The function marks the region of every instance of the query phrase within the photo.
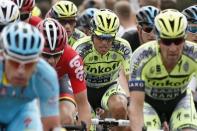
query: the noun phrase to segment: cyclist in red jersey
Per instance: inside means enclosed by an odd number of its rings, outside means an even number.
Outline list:
[[[33,9],[35,6],[35,0],[11,0],[17,4],[15,5],[18,5],[20,12],[20,20],[23,21],[24,21],[34,26],[35,26],[41,21],[43,20],[41,18],[37,16],[32,16],[31,14],[33,13],[31,13]]]
[[[80,57],[67,43],[68,40],[66,32],[63,26],[57,21],[53,19],[49,18],[47,18],[39,23],[37,27],[41,31],[44,36],[45,40],[45,44],[44,49],[42,53],[42,57],[52,66],[55,68],[58,74],[60,86],[60,104],[61,120],[62,124],[73,124],[72,115],[74,115],[72,111],[72,109],[67,109],[69,108],[73,108],[69,105],[74,103],[74,98],[76,100],[77,107],[79,115],[79,121],[84,121],[89,125],[91,118],[91,112],[89,103],[87,97],[87,93],[86,86],[84,78],[84,73],[82,60]]]

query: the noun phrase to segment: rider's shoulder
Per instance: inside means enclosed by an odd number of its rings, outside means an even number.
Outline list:
[[[54,76],[56,77],[57,74],[56,73],[55,69],[47,63],[44,59],[40,58],[38,61],[37,65],[36,66],[36,74],[38,75],[47,76],[45,77]]]
[[[72,47],[74,49],[76,49],[78,46],[83,45],[91,45],[92,43],[91,36],[86,36],[82,38],[81,38],[77,41],[76,41]]]

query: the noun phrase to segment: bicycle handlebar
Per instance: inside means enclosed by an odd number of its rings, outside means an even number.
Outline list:
[[[94,118],[92,119],[91,120],[91,121],[93,125],[97,125],[112,126],[116,126],[123,127],[130,126],[130,121],[129,120],[125,120],[121,119],[117,120],[113,118],[108,118],[102,119]],[[146,131],[162,131],[164,130],[156,129],[148,129],[144,128],[141,130]]]

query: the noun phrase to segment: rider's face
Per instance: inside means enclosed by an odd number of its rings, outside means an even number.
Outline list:
[[[11,59],[5,59],[5,73],[6,77],[10,84],[12,84],[14,86],[20,86],[18,87],[26,86],[28,84],[29,80],[30,79],[32,75],[34,70],[35,70],[36,64],[38,62],[34,62],[26,63],[26,64],[15,61]]]
[[[99,53],[102,55],[104,55],[109,51],[112,46],[112,41],[113,43],[114,38],[107,39],[103,39],[102,37],[94,35],[93,37],[93,41],[94,47],[97,51]]]
[[[76,24],[76,22],[75,18],[70,19],[64,18],[65,19],[60,19],[58,20],[61,24],[66,30],[68,37],[69,37],[73,34]]]
[[[42,56],[49,64],[55,68],[57,64],[60,59],[62,54],[64,53],[62,52],[60,52],[55,54],[51,54],[45,53],[43,51]]]
[[[197,43],[197,23],[195,24],[189,24],[188,27],[187,40]]]
[[[182,54],[183,47],[185,42],[185,39],[183,38],[178,38],[174,39],[160,39],[159,42],[160,48],[162,59],[164,63],[169,63],[176,64],[180,58]]]
[[[155,40],[156,38],[156,36],[153,29],[153,26],[149,26],[145,24],[141,25],[139,25],[137,26],[138,30],[138,33],[141,40],[141,44],[148,42],[152,40]]]

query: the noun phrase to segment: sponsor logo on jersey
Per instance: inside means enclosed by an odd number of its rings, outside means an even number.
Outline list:
[[[167,100],[172,99],[176,97],[177,97],[182,94],[182,93],[185,88],[177,88],[173,89],[167,88],[168,89],[164,88],[152,88],[151,93],[150,91],[150,95],[154,98],[162,99],[163,100]]]
[[[71,68],[75,68],[76,78],[80,80],[81,81],[83,81],[84,77],[84,75],[83,64],[82,66],[79,59],[80,57],[81,56],[77,55],[70,61],[69,65]]]
[[[176,81],[175,78],[163,80],[160,80],[156,79],[158,80],[149,79],[147,80],[148,84],[149,85],[153,87],[157,86],[158,87],[173,87],[184,86],[187,82],[188,84],[189,77],[184,77],[186,78],[178,78]]]
[[[132,61],[134,61],[131,68],[132,70],[132,76],[130,77],[134,78],[138,75],[136,74],[141,74],[137,72],[139,71],[138,70],[141,72],[142,67],[138,67],[141,65],[144,66],[143,62],[144,63],[147,62],[142,60],[150,60],[146,58],[150,58],[148,57],[153,56],[154,52],[152,48],[151,47],[149,48],[147,50],[143,50],[140,54],[138,54],[134,57],[132,58],[136,58]]]
[[[131,49],[127,46],[126,46],[123,44],[122,44],[115,42],[116,43],[112,44],[112,49],[114,49],[120,51],[124,53],[124,57],[129,57],[130,55],[129,54],[131,53]]]
[[[86,68],[88,72],[95,73],[93,74],[107,73],[117,69],[118,67],[119,69],[119,64],[121,63],[118,62],[112,62],[107,64],[109,65],[107,66],[102,66],[102,64],[100,65],[94,66],[92,67],[91,65],[87,65],[87,68]]]

